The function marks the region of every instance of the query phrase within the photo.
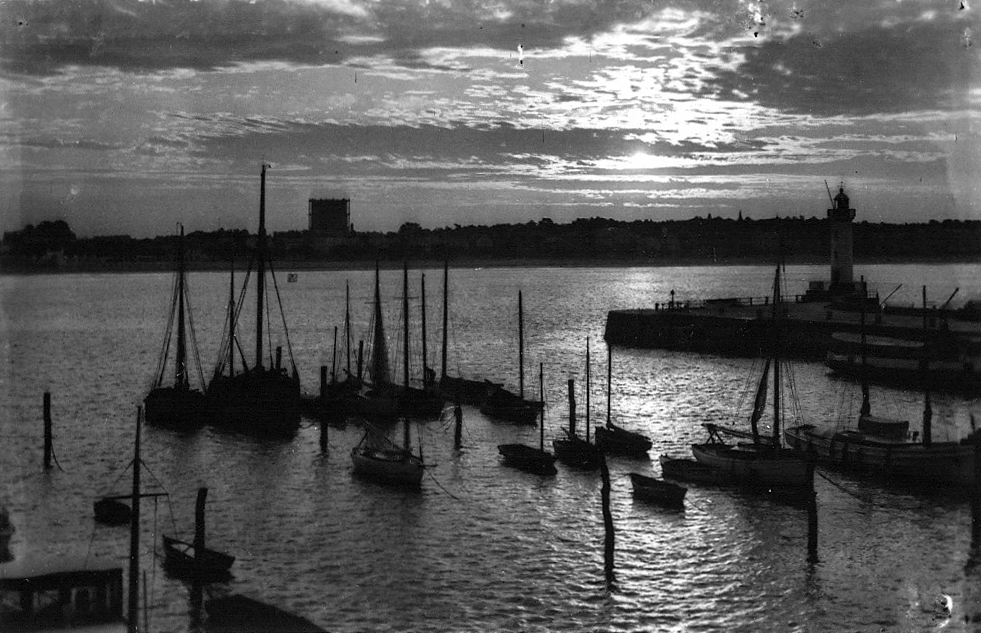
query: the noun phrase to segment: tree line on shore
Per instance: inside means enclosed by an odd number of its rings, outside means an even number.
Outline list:
[[[565,262],[670,261],[704,262],[773,261],[779,256],[788,261],[827,261],[830,252],[831,228],[826,220],[815,218],[727,219],[710,217],[676,221],[625,221],[603,218],[578,219],[561,225],[548,219],[517,224],[477,225],[427,229],[416,223],[405,223],[395,232],[355,232],[327,237],[307,231],[276,232],[269,240],[274,260],[291,263],[310,263],[457,259],[494,261],[529,260]],[[123,235],[78,238],[65,221],[55,219],[4,234],[0,249],[0,262],[7,271],[85,268],[168,267],[174,260],[179,238],[175,235],[141,239]],[[915,224],[853,223],[855,261],[901,261],[905,260],[956,261],[981,261],[981,221],[946,220]],[[185,236],[185,249],[190,265],[247,260],[256,236],[245,230],[219,230],[207,232],[197,230]]]

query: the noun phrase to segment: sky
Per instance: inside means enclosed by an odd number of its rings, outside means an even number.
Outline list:
[[[139,237],[173,234],[179,222],[188,230],[257,229],[261,164],[267,163],[267,228],[272,231],[305,229],[309,198],[349,198],[355,230],[391,231],[410,221],[428,228],[595,217],[662,220],[715,217],[825,216],[831,192],[843,185],[860,220],[897,223],[981,218],[981,25],[981,0],[599,0],[0,0],[0,228],[9,232],[45,220],[65,220],[79,236],[127,234]]]

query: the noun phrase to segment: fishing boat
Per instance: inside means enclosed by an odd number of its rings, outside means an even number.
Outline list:
[[[164,570],[171,576],[182,579],[201,580],[221,579],[228,576],[236,557],[205,547],[205,507],[207,488],[198,489],[196,505],[194,542],[189,543],[168,535],[161,535],[164,555]]]
[[[784,431],[784,439],[790,447],[803,455],[811,455],[824,465],[862,475],[915,484],[938,485],[965,488],[973,486],[975,481],[975,444],[979,437],[977,428],[967,437],[958,441],[933,441],[930,389],[924,389],[924,404],[921,432],[909,433],[909,422],[872,416],[867,375],[861,371],[863,400],[856,426],[852,428],[820,428],[811,424],[792,427]]]
[[[193,329],[186,279],[184,232],[182,225],[180,231],[175,279],[163,346],[153,384],[144,400],[145,416],[148,423],[188,429],[196,428],[206,423],[208,416],[207,404],[203,389],[204,379]],[[169,355],[173,336],[173,327],[176,322],[177,328],[174,355],[174,370],[172,384],[165,385]],[[191,388],[189,361],[193,359],[200,388]],[[188,338],[190,342],[191,359],[188,358]]]
[[[379,266],[376,261],[372,315],[369,326],[369,364],[367,370],[367,379],[361,382],[361,392],[349,400],[350,412],[354,415],[374,421],[395,421],[399,413],[398,401],[392,381],[380,292],[380,275]]]
[[[412,453],[410,442],[410,422],[408,418],[403,418],[404,432],[402,446],[397,445],[376,429],[369,426],[361,440],[352,450],[353,473],[391,485],[414,487],[420,486],[425,467],[422,456]]]
[[[34,554],[0,563],[0,630],[13,633],[31,631],[85,631],[105,633],[137,632],[139,623],[140,586],[139,582],[140,490],[140,426],[143,411],[141,407],[137,417],[132,488],[127,602],[128,610],[124,616],[123,569],[117,564],[88,555],[68,555],[55,558]]]
[[[612,346],[608,345],[607,380],[607,415],[605,427],[598,426],[595,430],[595,444],[603,453],[633,456],[644,456],[652,446],[651,440],[641,433],[630,431],[612,422],[611,410],[612,392]]]
[[[571,467],[583,470],[594,470],[600,467],[600,462],[602,458],[602,454],[595,445],[588,440],[588,426],[587,430],[587,440],[580,437],[576,431],[576,405],[573,379],[569,379],[568,383],[569,403],[569,426],[566,430],[566,437],[553,440],[553,448],[557,460]]]
[[[480,411],[487,416],[501,420],[523,424],[534,424],[543,408],[543,403],[524,399],[524,368],[523,309],[522,294],[519,290],[518,297],[518,330],[519,352],[519,391],[517,395],[500,385],[491,385],[484,401],[480,406]]]
[[[503,458],[504,463],[524,471],[542,475],[553,475],[557,473],[555,466],[556,456],[546,451],[544,447],[544,406],[541,411],[540,430],[540,440],[538,448],[519,443],[505,444],[498,445],[498,449]],[[540,399],[544,404],[543,369],[543,364],[540,364]]]
[[[448,262],[444,260],[442,327],[441,372],[438,387],[444,400],[452,402],[479,405],[485,401],[491,391],[503,387],[501,383],[496,383],[483,379],[473,379],[460,376],[449,376],[448,371],[449,287],[448,276]]]
[[[721,485],[730,482],[730,478],[724,471],[701,463],[693,459],[672,457],[662,455],[659,459],[663,478],[678,481],[717,485]]]
[[[751,433],[740,429],[710,424],[704,424],[709,433],[708,442],[692,445],[693,456],[698,462],[722,471],[736,483],[744,486],[789,489],[802,489],[811,484],[808,466],[800,452],[781,446],[780,425],[781,408],[780,395],[780,365],[779,326],[781,314],[780,309],[780,269],[778,265],[776,272],[773,291],[773,330],[771,338],[770,355],[767,359],[757,388],[753,411],[750,417]],[[768,372],[772,362],[773,369],[773,436],[767,441],[763,441],[758,430],[758,423],[767,405]],[[734,444],[727,443],[723,436],[736,437],[739,441]]]
[[[241,300],[237,306],[234,297],[234,273],[228,313],[227,335],[223,340],[219,360],[206,392],[215,421],[238,432],[272,436],[293,436],[299,428],[301,407],[300,381],[287,335],[287,349],[292,370],[290,374],[282,364],[282,346],[277,346],[275,360],[264,361],[264,326],[267,264],[272,274],[272,267],[269,259],[265,226],[265,186],[267,165],[262,164],[258,236],[255,250],[256,272],[256,319],[255,355],[253,365],[236,372],[234,351],[237,346],[236,323],[241,307]],[[275,274],[271,276],[278,299],[278,288],[275,284]]]
[[[673,483],[636,473],[630,473],[633,494],[635,498],[670,506],[683,506],[686,488]]]
[[[908,389],[928,388],[932,391],[975,394],[981,391],[981,358],[969,352],[971,345],[946,346],[938,342],[879,336],[866,336],[850,332],[837,332],[832,335],[825,363],[835,374],[851,380],[864,380],[873,383]],[[862,357],[864,345],[864,362]]]
[[[425,294],[425,274],[421,279],[421,336],[422,378],[420,387],[412,385],[410,379],[410,324],[408,274],[408,267],[406,262],[403,267],[402,323],[403,327],[402,347],[403,355],[403,384],[395,386],[401,415],[425,418],[433,418],[439,416],[445,404],[435,381],[435,373],[428,365],[428,359]]]

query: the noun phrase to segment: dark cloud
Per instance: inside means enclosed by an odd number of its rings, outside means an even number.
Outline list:
[[[278,61],[315,64],[341,63],[353,57],[378,55],[412,67],[460,71],[455,66],[430,66],[417,55],[422,48],[487,46],[501,50],[513,50],[520,43],[528,50],[561,46],[570,35],[585,38],[609,30],[612,25],[636,22],[661,9],[660,2],[625,0],[613,2],[560,2],[518,1],[490,7],[482,0],[430,4],[395,0],[361,5],[353,1],[345,11],[314,3],[283,0],[221,0],[141,2],[137,0],[75,0],[59,2],[44,0],[11,0],[4,3],[0,25],[0,65],[10,71],[35,74],[51,74],[69,65],[96,65],[137,71],[173,68],[213,69],[248,61]],[[505,20],[493,12],[499,9],[510,12]]]
[[[813,35],[803,33],[785,40],[774,39],[747,50],[745,60],[734,69],[717,70],[701,94],[727,100],[745,100],[784,111],[826,116],[843,115],[865,115],[936,109],[955,109],[963,107],[963,93],[970,86],[971,66],[977,62],[975,51],[964,46],[961,30],[965,27],[954,21],[939,18],[846,32],[816,47]]]

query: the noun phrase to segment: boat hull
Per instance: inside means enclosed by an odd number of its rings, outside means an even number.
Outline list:
[[[160,387],[150,391],[144,401],[145,418],[148,423],[167,427],[190,429],[198,428],[206,423],[209,418],[209,407],[204,394],[198,390],[173,387]]]
[[[662,455],[659,460],[662,468],[662,475],[665,479],[717,485],[721,485],[730,481],[728,475],[723,471],[691,459],[677,458],[672,458]]]
[[[635,498],[671,506],[683,506],[687,489],[673,483],[630,472],[633,494]]]
[[[855,430],[839,431],[817,428],[811,424],[788,428],[784,432],[785,441],[790,448],[802,455],[814,455],[819,462],[839,470],[912,483],[939,484],[960,487],[971,487],[974,481],[975,447],[971,442],[951,442],[933,443],[928,449],[924,444],[875,438]]]
[[[542,475],[553,475],[557,473],[555,466],[556,456],[545,451],[522,444],[503,444],[498,446],[499,452],[502,456],[504,463],[524,471]]]
[[[486,399],[480,407],[480,411],[485,415],[500,420],[520,424],[537,424],[537,420],[543,409],[543,403],[536,401],[527,400],[502,388],[491,390]]]
[[[204,547],[200,558],[195,556],[195,550],[193,545],[168,536],[162,535],[164,554],[164,568],[169,575],[179,578],[222,578],[230,575],[230,569],[236,557]]]
[[[258,368],[231,377],[217,376],[208,387],[207,395],[215,423],[239,432],[259,435],[292,436],[299,428],[302,405],[299,381],[289,376],[282,370]]]
[[[772,488],[803,488],[809,485],[808,466],[800,453],[786,449],[767,448],[759,450],[732,447],[724,444],[709,443],[692,445],[692,451],[696,460],[700,463],[720,471],[732,479],[735,483]]]
[[[595,445],[604,453],[624,455],[645,455],[652,446],[652,442],[646,437],[638,433],[627,431],[618,427],[596,427],[595,432]]]
[[[355,447],[352,451],[353,472],[360,476],[370,478],[387,484],[414,487],[420,486],[424,471],[424,464],[420,459],[399,449],[380,449]]]
[[[553,441],[554,452],[557,460],[571,467],[584,470],[591,470],[599,468],[602,454],[595,445],[578,437],[573,437],[564,439],[558,439]]]
[[[487,381],[472,380],[460,377],[444,376],[440,379],[439,388],[441,396],[448,402],[457,402],[465,404],[479,405],[484,403],[491,391],[501,385]]]
[[[114,499],[105,498],[94,502],[94,513],[95,521],[107,525],[126,525],[130,523],[132,514],[130,506],[118,500]]]

